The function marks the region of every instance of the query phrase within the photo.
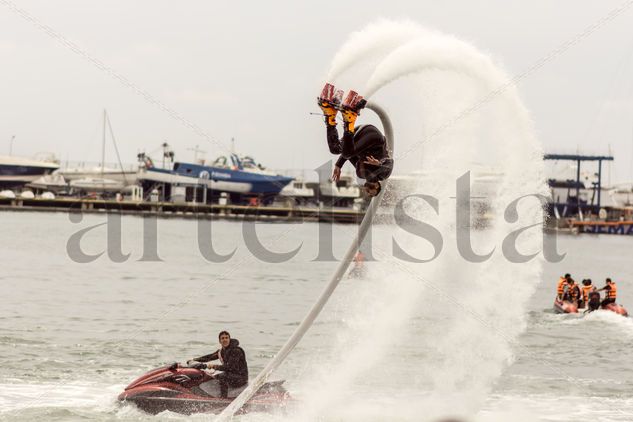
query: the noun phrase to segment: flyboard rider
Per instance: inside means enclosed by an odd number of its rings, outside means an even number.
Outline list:
[[[242,387],[248,383],[248,367],[244,350],[240,347],[238,339],[232,339],[227,331],[221,331],[218,336],[221,348],[213,353],[193,359],[190,361],[200,362],[202,367],[216,370],[222,372],[212,376],[219,381],[220,388],[220,394],[222,398],[227,398],[229,387],[233,388]],[[206,362],[220,360],[221,364],[206,364]]]
[[[329,149],[332,154],[341,154],[335,165],[332,178],[335,182],[339,180],[342,168],[347,160],[355,167],[358,178],[365,179],[364,190],[371,197],[378,195],[382,188],[380,182],[387,179],[393,170],[393,160],[388,149],[386,139],[383,135],[375,126],[367,124],[356,127],[355,123],[361,109],[368,103],[354,91],[350,91],[342,104],[343,90],[335,90],[333,85],[326,83],[318,100],[318,104],[324,114],[327,133],[327,141]],[[339,110],[344,120],[343,131],[343,136],[340,140],[336,124],[336,116]]]

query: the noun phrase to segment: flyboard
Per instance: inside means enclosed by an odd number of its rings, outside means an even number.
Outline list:
[[[280,350],[256,378],[251,381],[246,389],[238,396],[222,411],[214,421],[221,422],[229,420],[266,382],[271,373],[280,365],[299,342],[313,323],[344,276],[353,258],[363,241],[371,225],[386,189],[383,188],[377,196],[373,198],[361,223],[356,236],[326,287],[308,313],[292,335]],[[380,118],[385,134],[390,155],[393,156],[393,129],[390,121],[384,109],[373,102],[368,102],[366,107],[376,113]]]

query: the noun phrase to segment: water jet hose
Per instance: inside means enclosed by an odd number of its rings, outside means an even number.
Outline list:
[[[228,405],[213,422],[223,422],[228,420],[243,407],[246,402],[264,385],[270,375],[285,359],[307,332],[327,302],[347,270],[353,258],[363,241],[371,225],[386,189],[383,187],[378,195],[372,199],[361,223],[356,236],[323,292],[295,331],[280,350],[260,373],[249,384],[246,389]],[[393,156],[393,130],[390,119],[383,108],[372,102],[368,102],[366,107],[376,113],[379,117],[384,129],[390,156]]]

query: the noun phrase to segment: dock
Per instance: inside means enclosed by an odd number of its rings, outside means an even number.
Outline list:
[[[326,208],[290,206],[252,206],[187,203],[103,200],[95,199],[65,198],[46,199],[38,198],[28,199],[22,198],[0,198],[0,211],[39,212],[91,213],[95,214],[114,213],[123,215],[146,216],[155,216],[159,218],[212,219],[220,219],[236,221],[248,220],[253,221],[284,222],[319,222],[353,224],[359,224],[363,217],[364,211],[340,208]]]
[[[572,220],[569,225],[572,230],[576,230],[580,233],[599,234],[633,235],[633,221],[582,221]]]

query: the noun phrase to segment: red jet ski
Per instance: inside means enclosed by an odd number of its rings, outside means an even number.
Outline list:
[[[238,388],[230,388],[228,398],[221,398],[218,382],[206,371],[175,363],[169,366],[159,368],[148,372],[128,385],[118,397],[119,402],[132,402],[143,411],[153,414],[157,414],[166,410],[187,415],[195,413],[218,413],[231,403],[246,386]],[[285,406],[289,400],[289,394],[282,385],[284,380],[265,383],[256,394],[245,405],[239,413],[268,411]]]
[[[556,296],[554,303],[554,311],[557,313],[578,313],[578,309],[577,305],[571,302],[567,301],[561,300],[557,297]]]
[[[602,309],[614,312],[620,315],[627,317],[628,313],[626,309],[621,305],[615,303],[611,303],[601,307]]]

